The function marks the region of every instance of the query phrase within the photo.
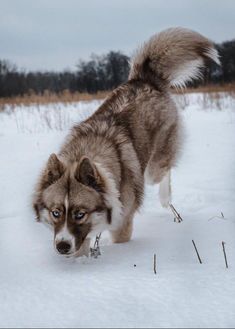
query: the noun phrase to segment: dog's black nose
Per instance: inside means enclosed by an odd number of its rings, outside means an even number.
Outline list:
[[[68,254],[71,249],[71,245],[70,243],[65,241],[63,241],[59,242],[57,245],[56,243],[56,247],[59,253],[64,254]]]

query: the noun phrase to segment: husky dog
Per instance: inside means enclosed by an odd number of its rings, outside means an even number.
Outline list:
[[[38,220],[48,224],[54,229],[54,239],[55,247],[58,253],[70,256],[77,256],[89,252],[90,238],[107,229],[111,234],[113,242],[117,243],[130,241],[132,232],[134,214],[143,201],[144,181],[154,184],[160,183],[160,201],[163,206],[167,207],[171,199],[170,186],[170,170],[176,164],[182,141],[182,127],[179,113],[170,93],[170,88],[175,86],[182,87],[189,80],[202,77],[202,69],[210,60],[219,64],[218,54],[211,42],[200,34],[184,28],[170,28],[154,36],[138,50],[132,60],[128,81],[115,89],[93,115],[83,122],[73,127],[58,155],[52,153],[40,177],[35,191],[33,204]]]

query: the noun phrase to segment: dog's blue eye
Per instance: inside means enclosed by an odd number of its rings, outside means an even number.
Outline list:
[[[52,211],[52,213],[53,217],[58,218],[60,217],[60,211],[56,210]]]
[[[85,215],[85,212],[77,212],[74,214],[74,218],[77,220],[81,220]]]

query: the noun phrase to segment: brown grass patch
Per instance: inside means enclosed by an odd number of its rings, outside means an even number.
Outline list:
[[[95,94],[83,93],[76,92],[72,93],[66,90],[58,94],[53,93],[46,91],[41,95],[37,95],[32,92],[22,96],[18,96],[9,98],[0,98],[0,110],[4,110],[6,106],[10,106],[11,108],[15,108],[16,106],[20,106],[41,105],[53,103],[65,103],[67,104],[82,101],[87,101],[103,99],[109,94],[109,91],[99,92]],[[203,86],[196,88],[187,88],[180,90],[173,89],[172,92],[177,94],[194,93],[205,93],[209,94],[213,93],[213,99],[217,93],[225,92],[229,94],[230,96],[235,97],[235,83],[231,84],[221,85],[211,85]]]
[[[78,92],[72,93],[66,90],[61,93],[56,94],[46,91],[41,95],[39,95],[32,93],[27,94],[22,96],[18,96],[7,98],[0,98],[0,110],[4,110],[5,106],[9,106],[13,108],[17,106],[43,105],[57,103],[63,103],[67,104],[82,101],[87,101],[103,99],[107,96],[109,92],[105,91],[106,92],[99,92],[95,94],[81,93]]]
[[[229,84],[219,85],[212,85],[200,86],[196,88],[190,88],[190,87],[180,90],[179,88],[178,90],[176,89],[173,90],[173,93],[181,94],[188,93],[215,93],[224,92],[235,95],[235,83],[227,83]]]

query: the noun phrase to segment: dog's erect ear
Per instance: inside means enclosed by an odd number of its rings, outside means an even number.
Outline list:
[[[52,184],[56,181],[64,174],[65,170],[65,168],[62,162],[57,158],[56,154],[51,154],[48,160],[45,173],[43,178],[44,182],[44,188]]]
[[[33,208],[35,213],[35,220],[39,222],[41,221],[40,214],[40,210],[41,206],[40,208],[40,203],[39,203],[35,201],[33,204]]]
[[[94,188],[96,191],[101,192],[103,191],[103,184],[102,179],[97,170],[94,164],[93,165],[89,158],[85,157],[83,157],[78,165],[76,170],[75,173],[75,178],[81,183],[87,186]]]

